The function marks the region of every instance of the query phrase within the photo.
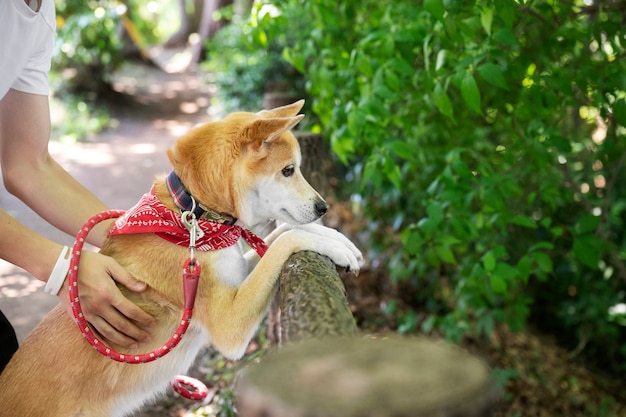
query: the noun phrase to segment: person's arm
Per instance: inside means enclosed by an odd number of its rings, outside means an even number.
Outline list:
[[[17,196],[49,223],[63,231],[74,236],[87,219],[96,213],[107,209],[106,205],[71,177],[48,153],[48,143],[50,132],[50,117],[47,97],[10,90],[0,102],[0,156],[3,179],[8,191]],[[123,296],[111,278],[133,291],[143,291],[146,285],[136,280],[112,258],[93,252],[85,251],[80,263],[79,277],[82,308],[86,318],[102,335],[114,342],[127,347],[150,337],[145,329],[154,325],[154,319]],[[34,233],[4,213],[0,227],[0,257],[25,269],[42,281],[46,281],[61,251],[62,247]],[[101,223],[89,235],[88,242],[100,247],[106,236],[109,224]],[[69,314],[71,310],[65,302],[68,298],[66,288],[58,294]],[[19,234],[24,232],[26,239]]]
[[[5,186],[9,192],[19,198],[45,220],[58,229],[74,237],[86,220],[94,214],[107,209],[106,205],[77,181],[50,156],[48,149],[51,128],[48,97],[10,90],[0,102],[0,153],[2,173]],[[111,222],[103,222],[94,228],[87,238],[90,244],[101,247]]]

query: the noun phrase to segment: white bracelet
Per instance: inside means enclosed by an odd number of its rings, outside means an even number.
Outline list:
[[[46,284],[43,291],[51,295],[57,295],[61,288],[69,271],[70,257],[71,252],[69,246],[64,246],[58,259]]]

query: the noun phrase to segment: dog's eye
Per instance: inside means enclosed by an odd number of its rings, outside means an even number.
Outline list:
[[[288,165],[282,169],[282,175],[285,177],[289,177],[293,175],[295,171],[295,167],[292,165]]]

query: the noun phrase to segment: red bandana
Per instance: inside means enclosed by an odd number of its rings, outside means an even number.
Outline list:
[[[189,243],[190,233],[183,223],[180,216],[163,205],[161,201],[156,198],[153,188],[150,193],[145,194],[138,203],[117,220],[108,235],[146,233],[155,233],[160,237],[178,245],[188,247]],[[199,235],[196,240],[196,249],[202,251],[217,250],[235,245],[242,236],[250,247],[262,257],[267,250],[267,246],[263,240],[250,231],[235,225],[227,225],[204,219],[198,219]]]

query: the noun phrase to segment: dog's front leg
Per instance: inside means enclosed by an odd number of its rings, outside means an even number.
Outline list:
[[[291,230],[292,226],[286,223],[282,223],[276,227],[264,238],[265,243],[270,247],[278,237],[287,231]],[[260,258],[257,253],[253,250],[248,250],[244,255],[244,257],[248,266],[248,273],[254,269],[258,263]]]
[[[293,253],[308,250],[316,252],[328,257],[338,266],[346,267],[353,271],[358,271],[361,252],[350,242],[338,232],[324,236],[300,229],[283,232],[269,248],[267,252],[238,288],[214,288],[211,295],[212,299],[207,307],[211,310],[210,316],[216,317],[209,331],[213,345],[227,357],[236,359],[242,356],[250,340],[253,336],[269,305],[282,267]]]

